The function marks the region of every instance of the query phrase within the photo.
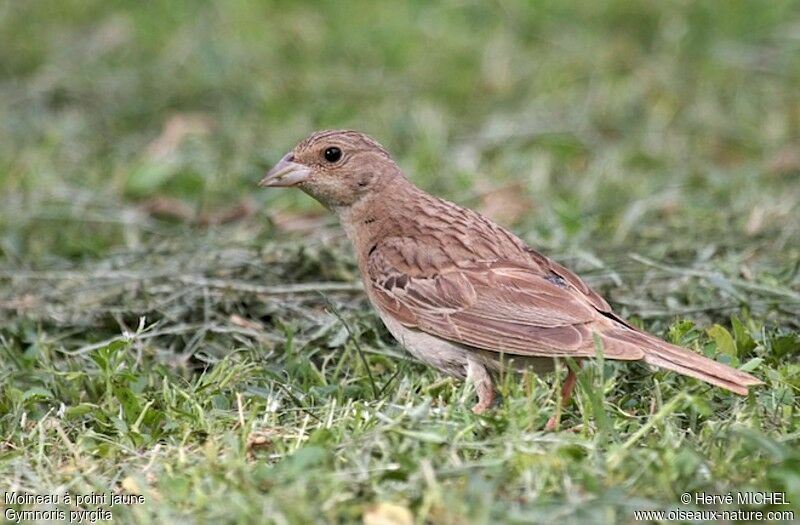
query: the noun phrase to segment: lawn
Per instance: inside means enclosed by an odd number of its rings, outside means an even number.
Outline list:
[[[800,515],[800,2],[708,2],[666,1],[328,2],[35,0],[0,4],[0,486],[2,518],[13,523],[24,510],[127,523],[563,523],[634,523],[638,510],[745,510]],[[585,278],[623,315],[654,334],[756,375],[766,383],[743,397],[646,365],[590,361],[581,374],[575,402],[565,409],[559,432],[543,432],[565,373],[502,377],[502,404],[481,417],[471,413],[474,391],[413,361],[386,331],[361,290],[352,252],[333,216],[298,190],[257,188],[262,172],[312,130],[358,128],[385,144],[411,179],[426,190],[487,214]],[[783,495],[770,505],[737,501],[754,492]],[[699,501],[700,496],[730,495],[733,502]]]

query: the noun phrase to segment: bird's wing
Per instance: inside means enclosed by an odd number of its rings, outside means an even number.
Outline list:
[[[516,355],[557,357],[562,356],[593,356],[595,352],[592,333],[609,327],[600,311],[609,305],[593,292],[588,294],[570,283],[574,279],[586,287],[573,273],[563,276],[537,264],[526,265],[502,260],[455,263],[432,268],[421,267],[418,257],[410,266],[408,242],[401,238],[390,238],[377,245],[367,260],[367,279],[370,293],[378,307],[405,325],[446,339],[486,350]],[[631,345],[614,345],[603,350],[606,356],[617,359],[640,359],[643,354]]]

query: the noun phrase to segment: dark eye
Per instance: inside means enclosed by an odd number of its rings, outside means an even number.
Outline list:
[[[337,147],[328,147],[324,152],[324,157],[328,162],[335,163],[341,158],[342,154],[341,149]]]

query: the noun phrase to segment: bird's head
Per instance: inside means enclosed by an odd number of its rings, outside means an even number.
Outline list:
[[[359,132],[344,130],[316,132],[302,141],[273,167],[258,184],[263,187],[298,187],[330,209],[346,208],[353,205],[366,195],[373,194],[381,190],[389,183],[403,178],[401,171],[384,148],[374,140]]]

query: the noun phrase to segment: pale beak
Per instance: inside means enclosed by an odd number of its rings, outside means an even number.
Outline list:
[[[293,160],[293,154],[288,152],[261,180],[258,186],[265,187],[286,187],[295,185],[304,181],[308,178],[311,172],[310,168]]]

